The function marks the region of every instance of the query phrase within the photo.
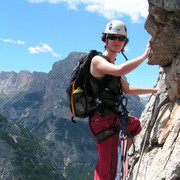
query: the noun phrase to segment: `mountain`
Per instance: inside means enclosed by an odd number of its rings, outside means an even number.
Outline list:
[[[29,132],[22,128],[18,126],[12,121],[6,117],[0,114],[0,171],[0,180],[23,179],[31,179],[36,180],[40,179],[53,180],[51,179],[64,180],[63,176],[59,173],[57,167],[48,159],[48,154],[43,146],[39,140],[32,136]]]
[[[142,104],[146,105],[151,95],[149,94],[145,94],[147,95],[139,95],[141,103],[144,103]]]
[[[49,73],[35,72],[31,73],[27,71],[22,71],[18,73],[14,72],[0,72],[0,112],[8,117],[21,127],[24,128],[34,136],[39,139],[46,149],[49,158],[63,175],[67,179],[80,180],[81,178],[92,179],[94,166],[97,158],[97,154],[94,137],[91,134],[86,120],[77,120],[76,124],[71,123],[71,113],[66,98],[66,88],[67,88],[71,73],[82,53],[80,52],[73,52],[68,55],[68,57],[55,63]],[[139,117],[144,108],[144,104],[140,100],[139,96],[128,95],[128,108],[132,115]]]

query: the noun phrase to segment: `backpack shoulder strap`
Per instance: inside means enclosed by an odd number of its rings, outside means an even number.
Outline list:
[[[98,87],[99,90],[98,90],[97,94],[104,90],[107,85],[110,81],[112,77],[111,75],[105,75],[105,76],[102,81],[100,81],[95,78],[91,75],[90,78]],[[101,54],[97,54],[100,56],[104,58],[109,62],[110,62],[109,58],[108,58],[105,56]]]

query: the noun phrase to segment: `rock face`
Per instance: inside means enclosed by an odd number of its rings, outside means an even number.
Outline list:
[[[145,27],[147,29],[148,33],[152,35],[151,45],[152,49],[152,50],[149,57],[149,63],[152,64],[158,64],[163,67],[165,66],[169,66],[171,64],[174,57],[177,57],[180,46],[180,4],[179,0],[149,0],[149,15],[146,22]]]
[[[149,15],[145,27],[150,34],[152,35],[151,44],[152,49],[149,56],[148,64],[156,64],[160,65],[159,77],[156,86],[158,89],[157,95],[152,95],[144,111],[141,116],[142,132],[136,138],[135,140],[137,155],[131,159],[130,179],[135,180],[135,179],[142,180],[176,180],[180,179],[180,133],[179,135],[180,127],[180,0],[161,0],[157,1],[153,0],[149,0]]]

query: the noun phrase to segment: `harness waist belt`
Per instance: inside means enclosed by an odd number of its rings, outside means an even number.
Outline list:
[[[97,141],[97,142],[103,140],[112,136],[120,131],[120,125],[118,126],[111,127],[102,131],[98,133],[95,137]]]

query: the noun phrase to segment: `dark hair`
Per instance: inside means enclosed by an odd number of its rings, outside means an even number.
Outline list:
[[[106,43],[107,35],[107,33],[102,33],[101,40]],[[126,37],[125,43],[123,49],[122,48],[121,52],[124,52],[124,49],[127,44],[129,41],[130,40]],[[105,47],[106,49],[106,44]]]
[[[102,33],[101,41],[102,40],[104,42],[106,42],[106,36],[107,34],[106,33]]]

